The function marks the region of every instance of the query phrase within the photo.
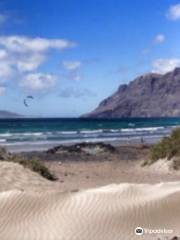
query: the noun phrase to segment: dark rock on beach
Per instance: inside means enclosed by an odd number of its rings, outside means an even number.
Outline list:
[[[114,153],[116,150],[116,148],[109,144],[101,143],[103,142],[97,143],[88,143],[85,142],[81,143],[67,146],[63,145],[57,146],[53,148],[48,150],[46,153],[50,154],[67,153],[79,153],[77,154],[84,153],[90,155],[94,155],[96,154],[108,152],[110,153]]]
[[[44,161],[44,160],[49,161],[58,161],[60,165],[64,162],[68,162],[73,161],[73,162],[86,161],[86,162],[91,161],[101,161],[99,162],[105,161],[124,160],[137,160],[141,158],[145,158],[148,155],[150,147],[149,145],[145,146],[146,145],[130,145],[126,146],[122,145],[122,146],[108,144],[100,142],[96,143],[89,143],[83,142],[78,144],[68,145],[61,145],[53,147],[46,151],[23,152],[19,155],[27,159],[36,159]]]

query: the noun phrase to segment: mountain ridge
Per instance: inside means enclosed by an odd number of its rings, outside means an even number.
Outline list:
[[[12,112],[5,110],[0,110],[0,119],[13,118],[23,118],[23,115],[21,115],[17,113]]]
[[[165,74],[150,73],[140,76],[136,78],[128,84],[124,84],[119,86],[118,90],[113,94],[107,98],[103,100],[95,110],[80,117],[87,118],[112,118],[135,117],[180,117],[180,68],[175,68],[174,70]]]

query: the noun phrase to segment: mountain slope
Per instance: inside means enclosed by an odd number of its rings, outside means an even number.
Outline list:
[[[139,77],[134,80],[127,85],[121,85],[117,91],[111,96],[102,101],[96,109],[90,113],[84,115],[81,117],[98,118],[109,118],[132,117],[175,117],[180,116],[180,68],[176,68],[174,71],[167,73],[163,75],[152,73],[147,74]]]
[[[5,118],[19,118],[23,117],[23,116],[16,113],[11,112],[2,110],[0,110],[0,119]]]

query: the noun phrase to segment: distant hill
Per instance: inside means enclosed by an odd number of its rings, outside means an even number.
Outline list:
[[[140,76],[133,81],[126,85],[121,85],[117,91],[111,96],[102,101],[97,108],[93,111],[89,113],[82,116],[82,117],[97,118],[110,118],[133,117],[180,117],[180,68],[176,68],[174,71],[164,74],[164,75],[152,73]]]
[[[0,119],[9,118],[22,118],[23,116],[16,113],[11,112],[2,110],[0,110]]]

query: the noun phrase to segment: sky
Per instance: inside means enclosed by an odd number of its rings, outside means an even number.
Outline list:
[[[180,0],[105,0],[40,0],[36,1],[18,0],[0,0],[0,110],[7,110],[30,116],[53,117],[77,117],[92,110],[105,98],[115,92],[120,85],[131,81],[138,76],[150,72],[167,73],[180,65]],[[23,101],[28,95],[32,95],[34,99],[28,99],[29,108],[24,105]]]

